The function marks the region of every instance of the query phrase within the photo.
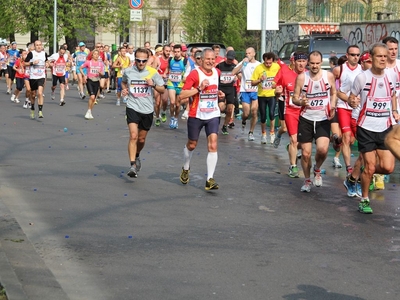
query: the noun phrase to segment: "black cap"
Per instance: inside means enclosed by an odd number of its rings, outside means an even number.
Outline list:
[[[231,50],[229,50],[226,55],[227,60],[228,59],[232,59],[231,60],[235,59],[236,54],[235,51]]]

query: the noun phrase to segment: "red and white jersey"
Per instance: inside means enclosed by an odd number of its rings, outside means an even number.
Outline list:
[[[306,95],[308,100],[309,104],[308,106],[303,106],[301,109],[300,115],[305,118],[311,121],[322,121],[327,120],[330,114],[330,91],[331,87],[328,80],[328,74],[326,70],[322,70],[322,76],[320,80],[315,81],[310,78],[309,71],[304,72],[305,78],[301,93]]]
[[[55,53],[49,57],[49,61],[53,61],[53,70],[52,74],[58,77],[64,76],[66,72],[66,63],[68,59],[68,55],[66,54],[65,54],[61,56],[60,55],[59,53]]]
[[[367,130],[374,132],[382,132],[389,128],[394,123],[394,119],[392,117],[392,96],[395,91],[394,78],[390,77],[390,75],[386,69],[383,76],[374,75],[369,69],[356,77],[352,87],[351,93],[355,95],[360,95],[361,101],[361,108],[358,120],[357,125]]]
[[[357,75],[361,73],[362,71],[361,65],[357,64],[357,66],[355,67],[351,67],[346,61],[341,67],[341,71],[339,79],[339,90],[340,89],[345,81],[349,81],[351,85],[352,84]],[[353,110],[352,109],[348,104],[347,102],[342,100],[338,98],[337,108],[341,108],[349,110]],[[351,93],[347,93],[348,96]]]
[[[162,54],[159,58],[160,64],[157,69],[158,72],[161,76],[166,73],[165,72],[168,66],[169,62],[169,58],[165,59]],[[164,78],[163,79],[166,85],[167,84],[168,78],[168,77]]]
[[[291,69],[286,65],[282,65],[280,69],[274,79],[277,86],[281,85],[283,88],[283,94],[285,97],[285,106],[284,113],[291,113],[300,114],[300,106],[294,104],[292,100],[293,95],[295,86],[295,82],[298,75],[295,71]]]
[[[400,92],[400,60],[398,59],[396,59],[396,63],[395,67],[389,68],[387,68],[387,73],[388,71],[389,78],[393,78],[396,80],[394,84],[395,85],[396,95],[398,99],[398,105],[397,110],[399,110],[400,106],[400,100],[399,102]]]
[[[190,106],[189,113],[189,117],[197,118],[203,120],[208,120],[216,117],[220,117],[220,110],[218,104],[218,88],[220,72],[216,68],[212,68],[212,73],[209,75],[204,73],[201,68],[197,68],[191,72],[187,78],[183,87],[182,90],[189,90],[193,88],[197,88],[206,78],[209,82],[209,85],[205,89],[199,93],[193,96],[193,100]]]

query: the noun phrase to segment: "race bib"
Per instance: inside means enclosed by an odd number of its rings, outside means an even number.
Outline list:
[[[231,83],[234,81],[235,77],[236,76],[231,73],[227,72],[222,72],[220,76],[220,83],[226,84]]]
[[[388,118],[386,117],[390,117],[391,98],[387,98],[383,97],[384,98],[379,98],[367,97],[367,101],[366,116],[378,118],[383,117]]]
[[[178,72],[171,72],[169,75],[169,80],[172,82],[176,82],[178,83],[182,81],[182,73]]]
[[[129,88],[130,94],[134,97],[147,97],[151,95],[151,89],[148,84],[147,81],[143,80],[131,80],[130,86]]]
[[[245,83],[245,91],[248,92],[256,92],[258,91],[258,87],[256,86],[252,86],[251,84],[251,80],[246,80]]]
[[[262,89],[265,90],[272,90],[273,78],[269,77],[271,78],[267,78],[266,80],[262,81]]]
[[[100,67],[90,67],[89,72],[91,74],[97,76],[100,74]]]
[[[218,110],[218,94],[212,93],[207,93],[201,92],[199,96],[199,108],[200,112],[204,112],[209,113]]]
[[[80,54],[78,54],[77,57],[77,61],[80,62],[85,62],[86,60],[86,55]]]

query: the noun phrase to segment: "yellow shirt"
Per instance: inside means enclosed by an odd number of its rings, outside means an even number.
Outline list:
[[[124,59],[121,55],[120,58],[122,65],[119,69],[118,67],[117,75],[117,79],[118,78],[123,76],[123,70],[129,67],[130,63],[130,58],[126,56]]]
[[[267,78],[266,80],[261,82],[258,86],[258,96],[263,97],[274,97],[275,95],[275,91],[272,87],[272,85],[274,78],[280,69],[280,65],[274,62],[273,62],[271,66],[272,67],[266,67],[264,63],[259,64],[255,69],[252,75],[251,80],[259,80],[261,76],[263,76],[264,71]]]

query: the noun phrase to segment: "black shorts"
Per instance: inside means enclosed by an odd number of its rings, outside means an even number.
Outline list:
[[[309,143],[313,141],[314,139],[316,140],[321,137],[324,137],[329,138],[330,136],[330,122],[329,120],[319,121],[311,121],[301,116],[299,117],[298,132],[298,138],[297,138],[299,143]]]
[[[108,79],[109,77],[109,73],[107,72],[105,72],[103,76],[102,74],[100,78],[103,79]]]
[[[63,76],[57,76],[53,74],[52,77],[52,85],[53,87],[57,86],[57,85],[58,80],[60,84],[65,84],[65,75]]]
[[[24,78],[17,78],[15,79],[16,81],[16,89],[20,91],[22,91],[23,87],[24,89],[25,82]]]
[[[12,80],[16,79],[15,78],[16,71],[12,68],[14,67],[8,66],[7,67],[7,71],[10,79]]]
[[[126,116],[127,124],[134,123],[138,124],[139,131],[140,130],[142,130],[149,131],[152,125],[153,121],[153,113],[147,114],[143,114],[136,111],[130,108],[126,107]]]
[[[279,120],[283,121],[285,120],[284,116],[285,102],[285,98],[283,97],[284,100],[283,101],[279,100],[277,100],[278,104],[278,112]]]
[[[358,150],[362,153],[371,152],[378,149],[381,150],[388,150],[385,145],[384,142],[386,136],[388,132],[392,131],[392,127],[390,127],[386,130],[382,132],[373,132],[365,129],[361,127],[357,126],[357,130],[356,132],[358,143]]]
[[[235,88],[233,87],[220,87],[220,89],[225,95],[225,101],[227,105],[230,104],[232,104],[232,106],[235,102],[235,97],[236,93],[235,92]],[[219,102],[221,102],[220,100]]]
[[[210,134],[214,133],[218,134],[220,121],[220,117],[217,117],[206,120],[202,120],[197,118],[189,117],[187,122],[188,134],[188,139],[191,140],[196,141],[199,139],[200,131],[204,126],[207,138]]]
[[[87,83],[86,84],[88,92],[90,96],[96,96],[99,90],[100,86],[100,82],[98,81],[93,81],[89,79],[87,79]]]
[[[5,76],[7,73],[7,69],[0,69],[0,77]]]
[[[39,86],[44,87],[45,82],[45,78],[42,78],[38,79],[29,79],[29,84],[32,92],[33,91],[39,90],[38,89]]]
[[[330,121],[332,123],[339,123],[338,119],[338,115],[337,111],[335,111],[335,115],[334,116]]]

